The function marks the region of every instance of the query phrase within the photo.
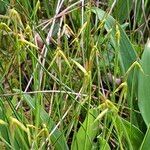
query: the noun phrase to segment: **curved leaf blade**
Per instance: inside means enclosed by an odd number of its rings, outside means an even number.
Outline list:
[[[52,142],[53,145],[54,143],[55,150],[67,150],[69,149],[67,144],[66,141],[66,140],[62,132],[57,129],[56,129],[53,134],[52,134],[50,138]],[[40,112],[41,112],[40,114],[41,122],[46,124],[49,130],[49,131],[53,130],[53,129],[55,126],[55,122],[50,118],[48,114],[44,109],[40,108]],[[27,103],[30,107],[30,108],[34,110],[35,108],[35,99],[34,99],[29,95],[26,94],[23,96]]]
[[[123,72],[126,72],[129,68],[133,62],[135,62],[137,58],[137,54],[132,45],[124,30],[122,29],[121,25],[118,24],[118,25],[120,32],[120,48],[119,46],[120,54],[120,61],[122,68]],[[111,15],[107,15],[106,12],[96,7],[91,10],[97,15],[100,20],[101,20],[105,18],[106,22],[105,20],[105,28],[108,32],[111,28],[112,30],[112,34],[111,39],[113,44],[114,44],[115,47],[115,33],[116,35],[115,31],[115,27],[117,22]]]
[[[143,118],[147,126],[147,128],[150,122],[150,114],[149,116],[150,108],[150,64],[149,66],[150,58],[150,39],[145,47],[142,57],[141,61],[141,65],[144,72],[145,73],[139,72],[138,85],[138,102],[139,108],[141,112]]]
[[[71,149],[73,150],[77,150],[81,149],[82,150],[86,149],[87,150],[91,150],[92,148],[93,143],[93,139],[95,138],[97,134],[99,129],[98,126],[99,125],[98,121],[94,122],[96,117],[98,116],[98,114],[97,110],[93,109],[90,109],[83,123],[79,129],[76,135],[75,136],[74,140],[71,146]]]
[[[141,145],[140,150],[148,150],[150,145],[150,124],[149,126],[146,133],[143,141]]]

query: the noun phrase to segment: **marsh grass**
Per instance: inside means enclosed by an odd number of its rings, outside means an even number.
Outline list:
[[[0,3],[0,33],[0,142],[0,146],[4,149],[51,149],[62,150],[70,149],[74,150],[109,149],[142,149],[148,145],[149,133],[148,122],[145,126],[144,117],[144,113],[141,114],[138,105],[137,97],[140,97],[137,87],[139,72],[146,75],[139,60],[150,31],[148,24],[149,2],[141,0],[137,1],[123,0],[105,1],[70,1],[62,0],[52,1],[28,0],[6,1],[1,0]]]

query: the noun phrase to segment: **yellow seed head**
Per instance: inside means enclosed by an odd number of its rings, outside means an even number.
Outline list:
[[[7,122],[6,122],[1,119],[0,120],[0,125],[7,125]]]
[[[117,42],[119,45],[120,39],[120,31],[118,25],[116,25],[116,36],[115,34]]]
[[[25,34],[30,35],[32,35],[32,30],[30,26],[28,24],[25,29]]]
[[[0,30],[7,31],[5,32],[10,32],[11,30],[5,23],[1,22],[0,25]]]
[[[11,20],[18,23],[22,26],[23,26],[20,15],[19,14],[15,9],[10,9],[9,11],[9,15],[10,19],[13,19]]]
[[[28,132],[27,128],[20,122],[15,118],[11,117],[10,119],[12,127],[13,125],[16,126],[20,127],[23,131]]]
[[[101,21],[99,25],[99,29],[102,29],[104,27],[105,23],[105,19]]]

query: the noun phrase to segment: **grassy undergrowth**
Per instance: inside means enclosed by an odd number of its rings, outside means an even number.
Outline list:
[[[0,0],[0,147],[3,149],[46,149],[65,150],[69,149],[74,150],[108,150],[112,149],[131,150],[148,150],[150,146],[150,118],[149,114],[150,98],[150,69],[149,65],[150,55],[150,42],[148,39],[150,32],[149,24],[150,20],[150,4],[149,0],[105,0],[99,1],[91,0],[87,1],[81,0],[77,1],[71,0],[12,0]]]

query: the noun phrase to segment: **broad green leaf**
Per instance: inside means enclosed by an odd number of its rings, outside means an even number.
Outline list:
[[[56,129],[53,134],[52,134],[50,138],[52,142],[52,146],[54,143],[55,150],[68,150],[68,147],[64,136],[63,133],[62,133],[57,129]],[[45,110],[41,108],[40,112],[42,113],[40,113],[41,123],[47,124],[46,125],[50,132],[55,126],[55,125],[54,121],[50,118],[48,114]],[[30,107],[30,108],[34,110],[35,108],[35,100],[29,95],[25,94],[24,97],[24,98]]]
[[[71,146],[71,149],[74,150],[91,150],[93,143],[94,137],[95,139],[98,132],[99,128],[98,127],[99,124],[98,121],[94,122],[94,121],[98,115],[98,114],[97,110],[93,109],[90,109],[83,123],[79,129],[76,135],[75,136],[74,140]]]
[[[111,149],[109,145],[105,139],[101,137],[100,136],[99,141],[100,147],[99,145],[100,149],[101,150],[111,150]]]
[[[149,150],[150,148],[150,124],[149,126],[146,133],[140,148],[140,150]]]
[[[117,23],[118,27],[118,29],[120,33],[120,38],[119,45],[117,50],[119,54],[119,61],[123,74],[125,74],[133,63],[138,59],[137,54],[132,45],[127,35],[123,29],[120,24],[118,24],[116,20],[110,15],[106,14],[106,12],[98,8],[93,8],[92,11],[96,14],[99,19],[104,21],[105,22],[104,26],[108,33],[110,29],[111,31],[112,29],[111,36],[111,41],[115,49],[116,45],[116,33],[115,29]],[[128,76],[127,82],[128,84],[128,95],[127,93],[128,100],[132,100],[131,99],[130,97],[131,93],[132,92],[133,92],[133,96],[137,95],[137,69],[133,69]],[[131,102],[129,101],[128,102],[129,107],[131,104]],[[134,88],[134,93],[132,90],[132,85]],[[134,83],[133,81],[134,79]]]
[[[122,68],[123,72],[126,72],[133,62],[135,62],[137,58],[137,55],[130,41],[125,32],[119,24],[118,25],[120,32],[120,48],[119,46],[120,54],[120,61]],[[115,31],[115,27],[117,22],[112,16],[106,14],[106,12],[98,8],[93,8],[92,11],[97,15],[100,20],[103,20],[105,17],[105,28],[108,32],[111,28],[112,30],[112,34],[111,38],[112,42],[114,45],[115,47],[115,40],[116,42],[115,33],[116,35]]]
[[[127,141],[132,148],[132,149],[137,150],[140,146],[144,137],[144,134],[135,126],[129,122],[122,118],[118,116],[115,119],[114,123],[116,128],[117,128],[117,129],[119,133],[119,137],[122,134],[123,137],[126,138]]]
[[[118,19],[119,23],[123,23],[123,21],[129,17],[129,14],[131,10],[132,6],[132,1],[130,0],[118,0],[115,7],[114,8],[113,14],[115,17],[117,21]]]
[[[150,108],[150,40],[149,40],[145,47],[144,51],[142,55],[141,61],[141,65],[144,72],[145,73],[139,72],[138,85],[138,102],[139,108],[141,112],[143,118],[147,126],[147,128],[150,122],[150,114],[149,116]]]
[[[149,14],[150,9],[149,5],[150,7],[150,1],[148,0],[143,1],[143,0],[136,0],[135,3],[136,8],[134,8],[135,13],[136,12],[134,17],[135,17],[136,24],[139,26],[140,26],[145,22],[145,18],[143,16],[143,12],[144,10],[145,14]],[[144,9],[143,11],[143,7],[142,9],[143,5],[142,1],[144,2]]]

